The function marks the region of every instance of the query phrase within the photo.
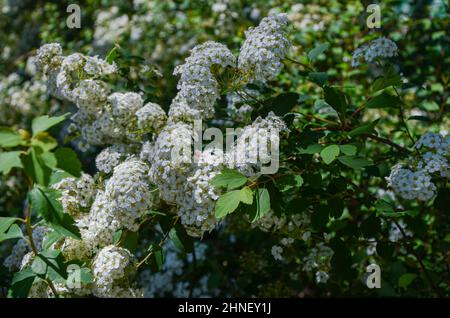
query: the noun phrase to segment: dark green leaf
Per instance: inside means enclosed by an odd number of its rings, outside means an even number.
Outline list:
[[[351,156],[342,156],[338,157],[338,159],[341,163],[349,167],[357,170],[360,169],[364,168],[364,167],[372,165],[373,163],[368,160],[364,158]]]
[[[67,172],[76,177],[80,177],[81,175],[82,165],[77,156],[77,155],[72,149],[68,148],[58,148],[60,149],[56,150],[55,154],[57,161],[57,167]]]
[[[192,252],[194,247],[192,238],[186,233],[186,231],[183,226],[177,225],[176,226],[172,228],[169,232],[169,237],[176,247],[182,251],[184,251],[188,253]]]
[[[308,52],[308,58],[313,61],[314,60],[316,60],[319,56],[319,55],[323,53],[329,48],[329,44],[327,43],[320,43],[314,47],[315,48]]]
[[[32,286],[36,278],[36,274],[32,271],[30,267],[25,267],[24,269],[14,274],[14,276],[12,280],[11,287],[8,294],[9,297],[20,298],[25,298],[27,297]]]
[[[379,121],[379,119],[367,124],[365,124],[350,131],[348,134],[351,137],[372,132]]]

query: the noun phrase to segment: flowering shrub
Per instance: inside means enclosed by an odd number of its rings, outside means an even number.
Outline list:
[[[85,10],[95,18],[73,38],[65,31],[56,37],[45,22],[38,31],[42,40],[19,71],[0,68],[6,76],[0,80],[0,109],[3,115],[0,130],[0,185],[8,199],[0,201],[1,291],[7,297],[122,297],[295,296],[364,295],[449,296],[448,276],[450,143],[448,119],[448,37],[444,31],[450,20],[427,8],[435,23],[432,27],[421,20],[425,28],[434,28],[432,38],[410,39],[418,23],[401,27],[395,23],[397,6],[386,17],[397,26],[363,36],[346,9],[362,9],[358,0],[345,5],[332,1],[323,7],[288,2],[278,6],[270,1],[259,4],[236,1],[208,2],[208,13],[197,3],[186,2],[185,7],[170,1],[133,1],[133,5],[108,6],[93,1]],[[420,55],[410,47],[418,41],[430,44],[428,55],[442,52],[433,73],[410,65]],[[381,269],[381,288],[368,288],[366,267],[377,263]],[[60,15],[59,5],[47,4],[44,10],[32,8],[36,19]],[[4,17],[11,20],[20,10],[8,2],[2,3]],[[2,33],[10,50],[17,40]],[[205,25],[193,27],[207,13]],[[338,29],[332,24],[333,16],[341,25]]]

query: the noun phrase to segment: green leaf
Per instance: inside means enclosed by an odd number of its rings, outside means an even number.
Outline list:
[[[50,152],[45,152],[39,155],[39,156],[41,160],[44,165],[52,170],[57,167],[57,160],[54,153]]]
[[[69,113],[68,113],[61,116],[54,117],[50,117],[47,115],[40,116],[33,119],[32,124],[32,128],[33,136],[35,136],[39,133],[45,131],[50,128],[64,121]]]
[[[47,185],[51,174],[51,169],[45,165],[43,160],[39,155],[43,152],[38,148],[32,147],[26,155],[22,156],[21,157],[22,164],[27,175],[33,179],[37,183],[43,185]]]
[[[69,214],[64,213],[63,208],[59,200],[60,194],[57,190],[43,187],[36,184],[28,194],[28,199],[34,211],[35,211],[46,220],[53,229],[62,235],[71,237],[76,239],[80,239],[80,232],[73,219]]]
[[[276,115],[281,117],[285,115],[291,111],[298,103],[300,96],[299,94],[291,92],[277,95],[272,101],[270,105],[263,106],[262,112],[261,110],[262,115],[267,115],[271,110]]]
[[[324,72],[311,72],[308,74],[308,78],[313,82],[320,86],[323,86],[327,80],[328,78],[328,74]]]
[[[400,75],[396,74],[388,74],[375,80],[371,88],[372,92],[376,92],[391,86],[399,86],[402,84]]]
[[[313,145],[308,145],[307,148],[303,149],[299,149],[298,153],[301,154],[311,154],[320,153],[323,148],[323,146],[319,144],[311,144]]]
[[[308,58],[313,61],[317,59],[318,58],[320,54],[324,53],[329,47],[329,44],[327,43],[323,43],[316,45],[314,49],[311,50],[308,54]]]
[[[52,245],[57,242],[64,237],[64,236],[59,233],[55,231],[49,231],[51,232],[47,232],[43,239],[42,244],[42,249],[45,250],[49,249],[51,246]]]
[[[337,158],[341,163],[347,166],[356,170],[358,170],[370,165],[374,164],[372,162],[366,159],[361,157],[349,156],[341,156]]]
[[[67,172],[76,177],[80,177],[81,175],[82,165],[78,158],[76,152],[69,148],[58,148],[60,149],[56,150],[55,154],[57,161],[57,167]]]
[[[12,217],[0,217],[0,234],[6,232],[14,222],[18,220],[18,218]]]
[[[22,135],[18,132],[11,129],[7,127],[0,127],[0,147],[5,148],[15,147],[20,145],[24,145],[27,143],[22,139]]]
[[[131,232],[127,231],[122,243],[122,246],[127,249],[131,252],[134,253],[138,245],[139,237],[139,233],[137,232]]]
[[[389,93],[383,92],[382,93],[374,97],[367,102],[365,106],[367,108],[378,108],[376,109],[395,107],[402,103],[401,102],[399,98],[396,96],[390,95]]]
[[[399,278],[398,283],[399,287],[406,288],[417,278],[417,275],[413,273],[407,273],[405,274],[404,274]]]
[[[268,212],[270,211],[270,195],[268,190],[264,188],[257,188],[255,192],[255,198],[254,202],[255,208],[251,223],[253,223],[262,217]]]
[[[339,145],[340,151],[346,155],[352,156],[356,154],[357,150],[357,147],[353,145],[347,144],[345,145]]]
[[[369,133],[373,131],[375,127],[378,123],[380,119],[379,119],[367,124],[365,124],[352,130],[347,134],[351,137],[352,137],[363,134]]]
[[[320,152],[320,155],[322,158],[325,164],[327,164],[327,165],[334,161],[339,154],[340,153],[340,149],[338,145],[330,145],[326,147]]]
[[[118,56],[119,55],[117,47],[115,46],[108,52],[105,59],[109,64],[113,64],[113,63]]]
[[[333,109],[337,111],[340,115],[345,117],[345,113],[347,109],[347,102],[346,97],[344,93],[336,89],[329,86],[324,86],[325,100]]]
[[[314,207],[314,211],[311,217],[311,224],[315,229],[320,230],[324,229],[327,224],[329,220],[329,214],[330,208],[325,205],[319,205]]]
[[[71,282],[76,283],[78,282],[84,285],[87,285],[93,283],[94,279],[94,277],[90,269],[85,267],[76,267],[78,268],[74,268],[68,272],[67,282]]]
[[[70,174],[65,171],[57,169],[53,170],[50,176],[49,185],[52,185],[57,183],[66,178],[72,177],[74,176]]]
[[[21,161],[20,156],[22,152],[20,151],[13,151],[9,152],[4,152],[0,153],[0,173],[2,173],[6,175],[10,172],[12,168],[23,168],[22,162]]]
[[[281,192],[285,192],[290,190],[294,188],[299,188],[303,185],[304,181],[302,177],[298,175],[289,174],[278,179],[278,181],[276,185]]]
[[[50,135],[46,132],[41,132],[34,136],[31,141],[31,145],[34,146],[41,148],[43,152],[46,152],[51,150],[57,147],[58,144],[57,140]]]
[[[152,254],[148,261],[153,272],[157,272],[162,270],[163,269],[164,261],[164,254],[163,250],[160,246],[155,244],[151,244],[148,249],[149,252],[152,252]]]
[[[25,267],[24,269],[14,274],[14,276],[12,280],[11,287],[8,293],[8,297],[21,298],[25,298],[27,297],[32,286],[36,278],[36,274],[32,271],[30,267]]]
[[[215,213],[216,217],[220,219],[233,212],[234,212],[239,205],[240,202],[250,205],[253,201],[253,193],[250,188],[246,187],[239,190],[235,190],[226,193],[219,198],[216,205],[215,209]]]
[[[217,175],[212,179],[211,184],[216,187],[223,187],[228,189],[226,190],[229,190],[240,187],[246,183],[248,179],[241,173],[235,170],[229,169],[224,169]]]
[[[364,237],[369,238],[375,237],[381,230],[381,226],[380,219],[376,217],[376,213],[372,213],[367,219],[362,222],[360,226],[360,230]]]
[[[395,211],[395,207],[390,203],[385,200],[381,199],[378,199],[375,204],[375,210],[376,208],[377,212],[381,212],[394,213]]]
[[[169,230],[169,237],[176,247],[182,251],[184,251],[188,253],[192,252],[194,247],[192,238],[189,236],[183,226],[177,225],[176,226]]]
[[[20,228],[17,224],[12,224],[9,228],[9,230],[5,233],[0,233],[0,242],[2,242],[6,240],[19,238],[23,238],[23,234],[21,229]]]

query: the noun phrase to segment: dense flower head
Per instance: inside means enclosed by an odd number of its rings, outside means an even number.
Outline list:
[[[62,179],[61,181],[51,186],[53,188],[60,191],[61,195],[60,200],[63,206],[64,212],[69,214],[76,218],[87,211],[83,211],[83,209],[89,208],[95,196],[96,190],[95,186],[95,182],[90,174],[82,173],[82,175],[78,178],[71,177]]]
[[[436,187],[431,181],[431,177],[425,172],[420,170],[415,172],[408,169],[404,169],[401,165],[398,165],[393,168],[389,177],[387,178],[388,182],[388,186],[392,187],[396,193],[402,197],[402,198],[410,200],[414,199],[418,199],[422,201],[426,201],[430,199],[435,195]]]
[[[380,37],[363,46],[356,49],[353,54],[352,59],[352,66],[357,67],[360,63],[361,59],[364,59],[368,63],[372,62],[378,58],[389,58],[397,55],[398,48],[396,44],[391,40],[385,37]]]
[[[123,144],[116,144],[102,150],[97,156],[95,161],[97,169],[102,172],[108,174],[112,172],[114,167],[118,166],[122,162],[129,157],[132,150],[130,146]]]
[[[286,14],[278,14],[263,18],[259,25],[254,28],[249,28],[245,33],[246,39],[241,48],[238,63],[238,67],[252,74],[251,78],[255,80],[264,82],[277,76],[283,67],[282,61],[288,52],[291,45],[287,37],[285,29],[288,23]]]
[[[97,254],[92,267],[92,272],[94,276],[94,284],[93,291],[95,296],[108,298],[123,297],[136,297],[141,293],[131,287],[131,277],[135,274],[136,268],[134,256],[126,249],[112,245],[105,247]]]
[[[212,68],[215,64],[224,68],[230,66],[234,67],[236,63],[236,58],[226,46],[219,43],[209,41],[195,47],[183,65],[177,66],[174,71],[174,75],[181,75],[177,87],[179,91],[177,95],[172,102],[168,116],[175,120],[181,120],[190,121],[196,119],[205,119],[213,117],[214,113],[214,103],[219,96],[218,83],[213,73]]]
[[[163,109],[158,104],[149,102],[136,112],[137,124],[138,128],[143,130],[146,132],[155,132],[155,133],[159,132],[162,128],[166,124],[167,116]]]

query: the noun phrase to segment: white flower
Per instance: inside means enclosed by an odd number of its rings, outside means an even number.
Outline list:
[[[280,246],[276,246],[276,245],[272,247],[271,252],[274,258],[274,259],[279,261],[283,260],[282,254],[283,250],[284,249]]]
[[[379,57],[386,58],[392,57],[396,55],[398,50],[397,45],[391,40],[385,37],[381,37],[376,39],[365,45],[356,49],[353,54],[352,59],[352,66],[356,67],[360,64],[360,60],[363,59],[368,63],[370,63]]]
[[[288,52],[291,45],[286,36],[285,26],[289,23],[285,14],[276,14],[262,19],[258,27],[250,28],[245,32],[246,38],[241,48],[238,63],[238,67],[250,73],[253,80],[265,82],[277,76],[283,67],[282,60]]]

